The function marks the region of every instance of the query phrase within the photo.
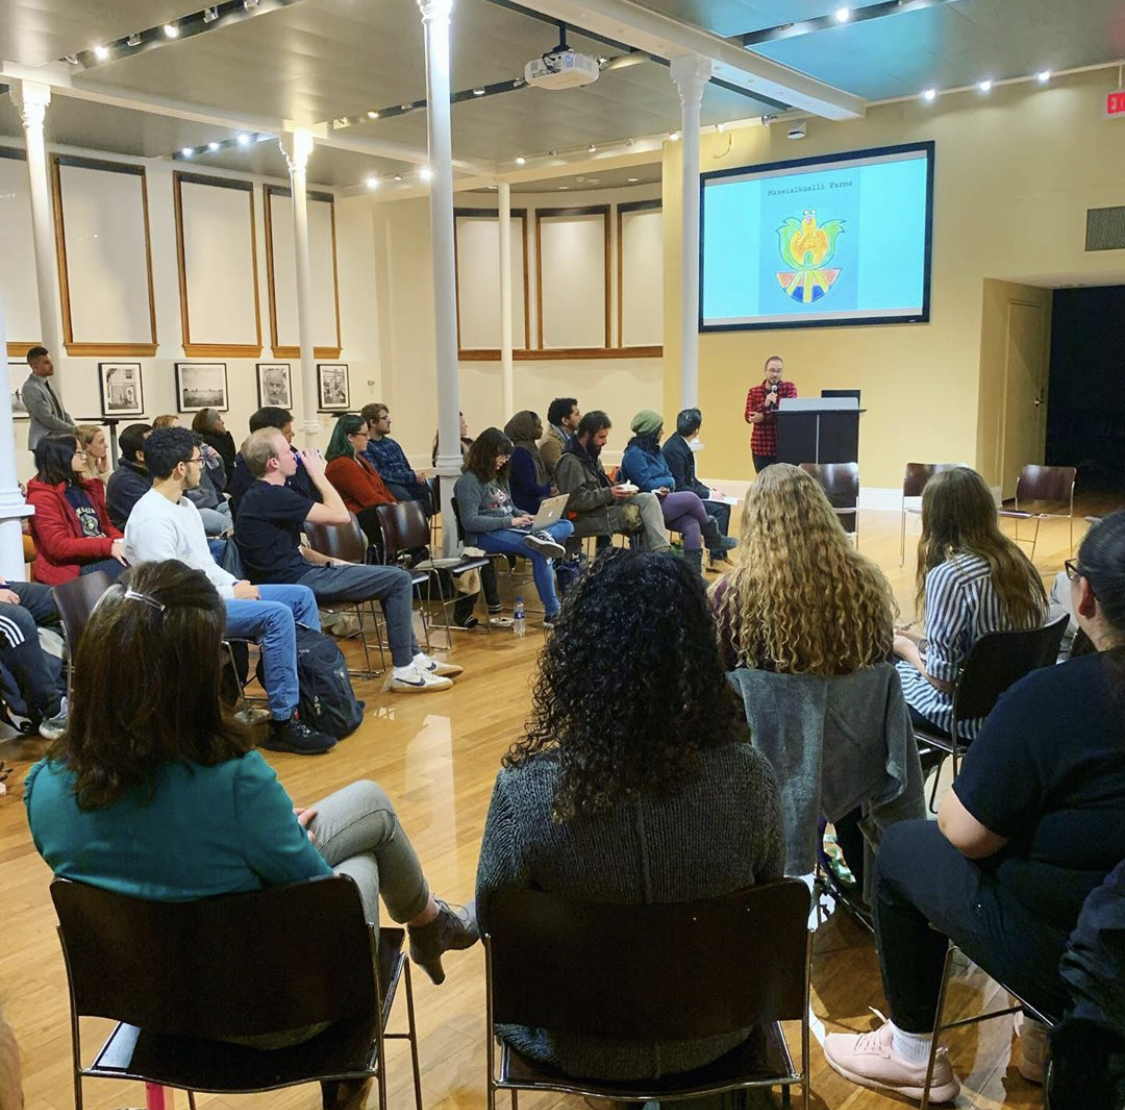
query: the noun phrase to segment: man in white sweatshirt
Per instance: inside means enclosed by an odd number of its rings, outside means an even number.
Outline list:
[[[145,463],[153,478],[153,488],[141,497],[129,515],[125,531],[125,554],[130,563],[176,559],[207,574],[227,606],[226,635],[261,643],[264,679],[271,717],[269,732],[263,746],[271,750],[310,754],[325,752],[335,744],[335,738],[307,727],[296,715],[299,696],[295,621],[319,631],[319,618],[315,596],[309,588],[297,585],[255,586],[235,578],[212,559],[199,510],[183,493],[199,484],[202,459],[191,432],[181,427],[155,429],[145,441]]]

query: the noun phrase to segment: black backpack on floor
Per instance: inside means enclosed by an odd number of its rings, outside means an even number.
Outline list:
[[[297,673],[299,688],[299,719],[308,727],[332,736],[339,740],[348,736],[358,727],[363,718],[365,703],[356,699],[347,670],[345,658],[332,638],[297,622],[296,627],[297,657]],[[259,682],[263,680],[262,660],[259,660],[257,671]]]

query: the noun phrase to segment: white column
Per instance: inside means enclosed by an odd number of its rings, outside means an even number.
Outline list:
[[[26,503],[19,487],[16,464],[15,429],[11,408],[11,396],[8,388],[0,388],[0,577],[8,581],[25,581],[25,570],[21,524],[23,518],[33,515],[34,509]],[[0,350],[7,351],[7,341],[3,307],[0,302]]]
[[[11,97],[20,112],[24,128],[29,180],[36,279],[41,334],[40,341],[50,352],[55,365],[54,388],[60,393],[63,381],[60,369],[65,353],[62,340],[59,301],[58,261],[56,251],[50,177],[45,140],[45,119],[51,99],[50,86],[27,81],[16,81],[11,84]]]
[[[443,553],[450,556],[457,544],[452,508],[453,484],[460,473],[461,459],[459,436],[459,387],[457,351],[453,191],[450,108],[449,28],[452,0],[418,0],[425,36],[428,113],[428,141],[431,172],[430,206],[435,317],[435,341],[439,442],[437,469],[441,479]]]
[[[704,88],[711,76],[711,62],[694,54],[672,58],[671,73],[678,90],[682,111],[681,134],[682,138],[681,319],[681,408],[695,407],[698,402],[699,208],[700,136],[700,110]]]
[[[313,148],[313,137],[308,131],[299,130],[283,135],[279,141],[289,169],[293,212],[296,272],[297,313],[300,350],[300,376],[303,416],[300,427],[304,434],[306,447],[316,447],[320,429],[317,411],[320,407],[316,374],[311,313],[311,286],[306,179],[307,163]]]
[[[501,353],[503,400],[501,427],[514,415],[514,372],[512,342],[512,276],[511,253],[511,200],[510,183],[501,181],[498,188],[499,207],[500,292],[501,304]]]

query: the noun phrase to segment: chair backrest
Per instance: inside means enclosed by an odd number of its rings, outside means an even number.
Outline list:
[[[933,464],[912,462],[908,462],[905,469],[902,493],[903,497],[920,497],[929,479],[936,473],[955,468],[961,464],[953,463],[939,463]]]
[[[855,508],[858,501],[860,484],[858,463],[831,463],[825,464],[803,463],[799,466],[814,477],[823,488],[831,505],[835,508]]]
[[[351,1018],[360,1019],[377,1013],[373,931],[365,920],[357,887],[347,876],[327,876],[271,889],[178,903],[148,901],[57,878],[51,885],[75,1014],[113,1019],[158,1033],[216,1040],[258,1035]]]
[[[809,888],[799,879],[782,879],[723,896],[694,902],[630,906],[583,902],[555,894],[510,885],[488,895],[481,910],[486,926],[492,1021],[626,1040],[689,1039],[722,1034],[775,1020],[803,1019],[807,1006]]]
[[[957,682],[954,693],[954,712],[959,722],[987,716],[1001,695],[1013,684],[1035,669],[1055,664],[1069,617],[1064,614],[1056,620],[1037,629],[987,633],[973,644]]]
[[[465,544],[465,534],[459,513],[458,499],[454,496],[451,500],[451,504],[455,521],[457,539],[460,543]]]
[[[1016,495],[1017,504],[1020,499],[1036,501],[1051,502],[1072,506],[1074,488],[1076,480],[1076,468],[1064,466],[1047,466],[1028,464],[1022,468],[1017,482]]]
[[[366,562],[368,541],[355,515],[349,513],[350,519],[348,524],[334,525],[306,522],[304,528],[310,546],[314,551],[330,557],[361,564]]]
[[[53,587],[51,593],[63,624],[71,656],[75,653],[82,633],[97,602],[113,583],[105,571],[95,571]]]
[[[383,537],[387,561],[394,561],[400,553],[427,546],[430,542],[430,528],[420,504],[412,500],[377,506],[377,514]]]

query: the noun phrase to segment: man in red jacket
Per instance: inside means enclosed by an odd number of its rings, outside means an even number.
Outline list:
[[[766,360],[764,382],[749,389],[745,411],[745,421],[753,426],[751,445],[755,470],[760,474],[764,468],[777,462],[777,407],[780,399],[797,397],[797,390],[792,382],[783,381],[783,359],[775,354]]]

